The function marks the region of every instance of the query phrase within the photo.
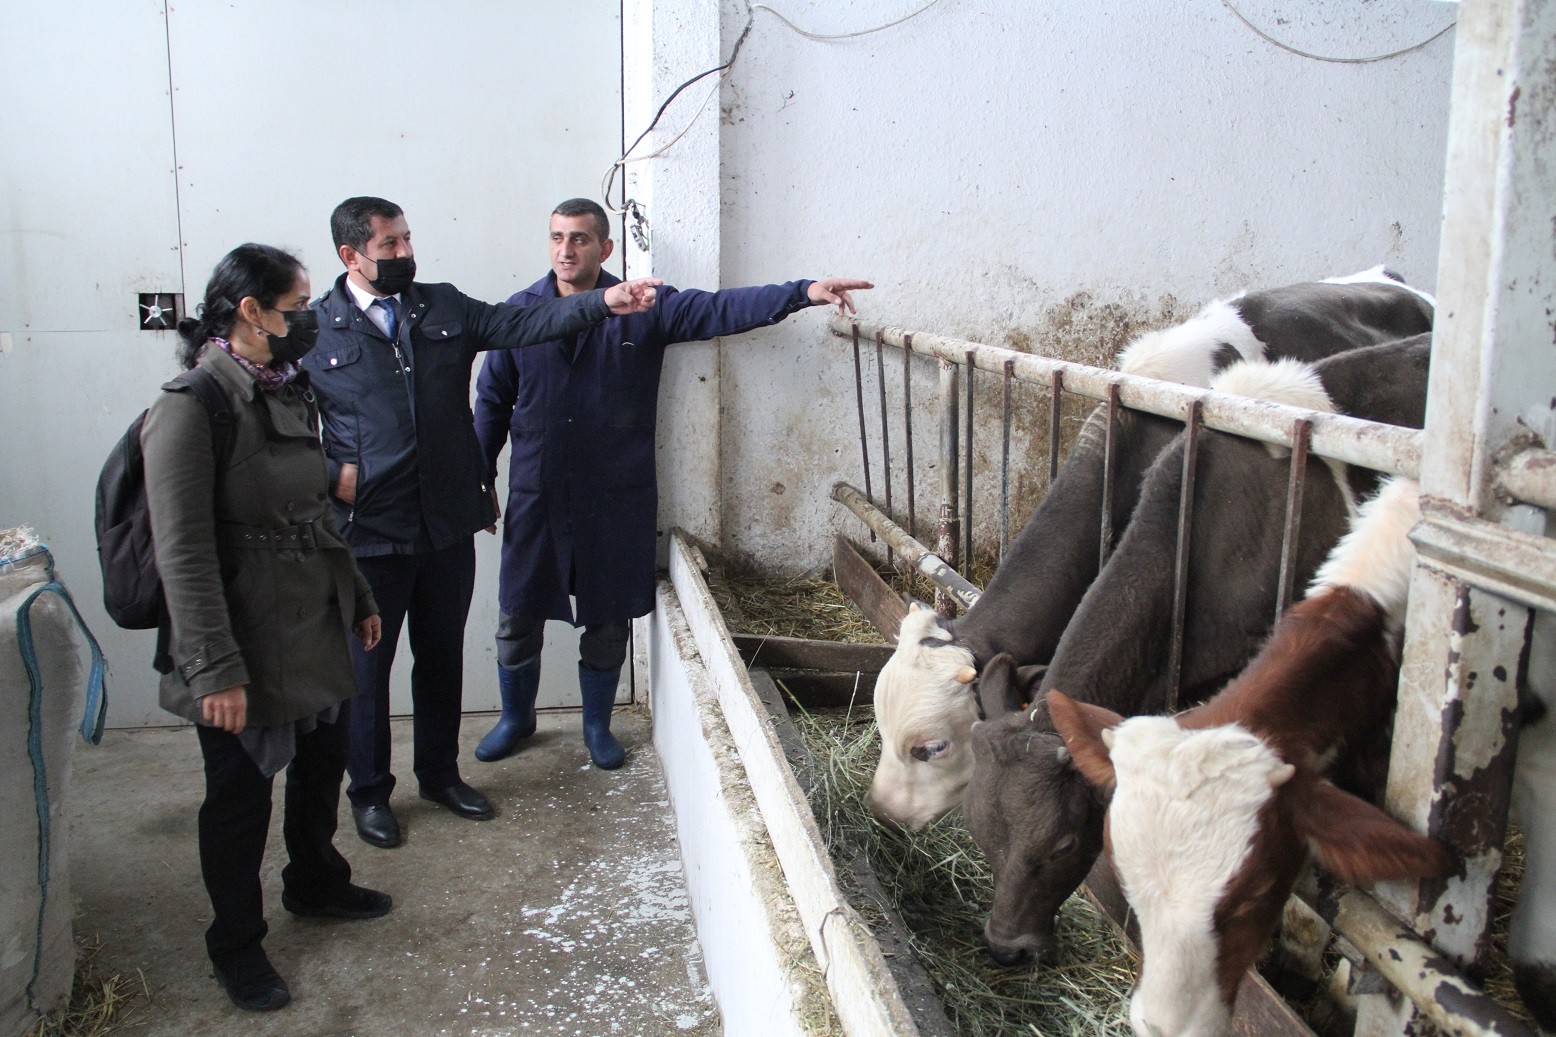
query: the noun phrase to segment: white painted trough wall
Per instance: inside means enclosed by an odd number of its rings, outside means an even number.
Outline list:
[[[1218,0],[1017,3],[946,0],[904,25],[847,42],[807,41],[761,9],[739,59],[711,105],[664,157],[633,167],[630,192],[651,205],[653,256],[628,248],[630,265],[685,287],[723,287],[832,273],[870,276],[879,287],[861,298],[869,318],[999,345],[1029,335],[1036,350],[1073,315],[1113,304],[1134,315],[1156,314],[1167,299],[1190,307],[1237,290],[1345,273],[1384,261],[1429,291],[1435,274],[1454,31],[1401,58],[1367,64],[1323,63],[1279,50],[1250,31]],[[835,479],[860,480],[851,357],[814,312],[719,345],[715,370],[666,376],[662,445],[663,527],[680,524],[733,552],[777,569],[821,567],[833,530],[855,528],[826,495]],[[748,16],[738,0],[626,0],[625,24],[650,26],[653,47],[626,47],[626,138],[632,140],[677,83],[727,58]],[[1248,19],[1294,47],[1329,56],[1370,56],[1424,41],[1456,18],[1458,6],[1422,0],[1237,0]],[[771,5],[808,30],[834,34],[883,24],[920,7],[923,0],[775,0]],[[684,128],[705,97],[707,80],[685,91],[644,147],[660,147]],[[690,442],[681,432],[708,405],[719,411],[719,436]],[[933,458],[933,421],[922,421],[915,441],[921,469]],[[900,404],[893,403],[894,461],[901,466]],[[927,513],[931,476],[920,471],[920,516]],[[933,382],[923,368],[914,395],[927,403]],[[708,479],[717,478],[718,514],[707,511]],[[981,470],[980,503],[995,489]],[[717,174],[717,207],[703,191]],[[715,21],[721,48],[708,47]]]
[[[768,915],[772,900],[765,901],[750,853],[770,844],[744,783],[746,778],[718,706],[713,681],[693,646],[687,622],[669,582],[661,582],[654,612],[646,626],[651,632],[652,730],[674,813],[690,900],[710,984],[720,1011],[724,1034],[734,1037],[745,1034],[783,1036],[804,1034],[796,1016],[796,991],[786,975],[774,928],[785,923]]]

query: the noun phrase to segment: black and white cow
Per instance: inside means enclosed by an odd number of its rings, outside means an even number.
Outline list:
[[[1079,885],[1101,849],[1103,804],[1077,771],[1048,717],[1043,693],[1052,688],[1128,717],[1164,707],[1171,639],[1175,545],[1184,437],[1178,438],[1148,471],[1136,511],[1119,546],[1078,607],[1045,672],[1022,677],[1008,661],[987,668],[980,691],[985,709],[996,718],[973,728],[972,771],[964,802],[964,820],[993,867],[996,888],[985,935],[994,957],[1007,964],[1053,953],[1053,915]],[[1200,439],[1183,649],[1182,697],[1186,703],[1206,697],[1239,672],[1258,649],[1273,623],[1281,555],[1289,462],[1257,443],[1207,431]],[[1283,402],[1418,428],[1423,422],[1430,335],[1339,354],[1317,364],[1240,365],[1223,375],[1230,388]],[[1297,586],[1305,584],[1343,533],[1355,501],[1376,487],[1376,473],[1341,467],[1332,479],[1314,471],[1304,490],[1300,540],[1295,561]]]
[[[959,802],[973,767],[968,734],[979,713],[968,685],[979,670],[1001,652],[1023,665],[1047,663],[1098,568],[1106,424],[1106,409],[1098,407],[1086,421],[1057,479],[1010,549],[981,599],[962,618],[946,623],[923,609],[912,612],[901,626],[897,651],[878,677],[874,700],[883,749],[870,792],[870,805],[882,819],[915,829],[945,814]],[[1249,293],[1211,304],[1182,325],[1142,335],[1120,354],[1121,372],[1200,386],[1233,362],[1290,358],[1305,362],[1431,330],[1432,299],[1401,283],[1378,268],[1351,276]],[[1141,477],[1181,428],[1181,422],[1128,411],[1121,416],[1115,460],[1112,529],[1122,537],[1137,502]]]

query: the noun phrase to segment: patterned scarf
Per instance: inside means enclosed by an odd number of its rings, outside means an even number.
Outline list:
[[[228,340],[213,336],[207,341],[215,344],[225,352],[246,372],[253,377],[261,390],[272,393],[295,379],[299,373],[299,369],[294,363],[288,362],[277,364],[273,361],[270,365],[261,366],[254,363],[235,351]]]

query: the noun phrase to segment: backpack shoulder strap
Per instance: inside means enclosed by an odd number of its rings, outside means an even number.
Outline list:
[[[174,381],[187,386],[200,401],[207,413],[212,433],[213,455],[216,461],[216,471],[218,479],[226,469],[231,458],[235,427],[235,420],[230,401],[214,375],[204,368],[196,367],[179,374]]]

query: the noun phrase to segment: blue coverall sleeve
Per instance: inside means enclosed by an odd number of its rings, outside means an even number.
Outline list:
[[[782,284],[735,288],[712,292],[690,289],[682,291],[660,289],[666,296],[660,306],[660,320],[666,343],[698,341],[728,335],[733,335],[778,323],[794,312],[809,307],[808,290],[812,280],[798,280]]]
[[[477,395],[474,410],[474,421],[476,433],[487,468],[487,474],[495,479],[497,460],[507,442],[511,420],[518,393],[518,365],[513,354],[506,350],[496,350],[487,353],[477,380]]]

